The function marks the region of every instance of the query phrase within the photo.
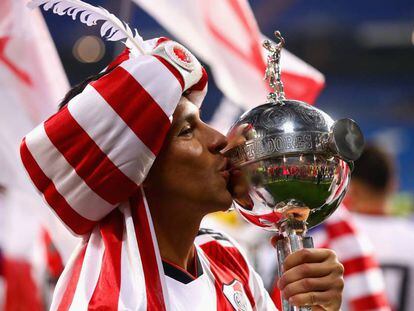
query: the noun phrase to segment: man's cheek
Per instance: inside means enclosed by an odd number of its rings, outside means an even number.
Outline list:
[[[184,158],[188,159],[186,160],[190,160],[193,158],[197,158],[201,156],[203,152],[203,146],[197,140],[193,139],[191,140],[185,140],[178,143],[174,149],[175,157]]]

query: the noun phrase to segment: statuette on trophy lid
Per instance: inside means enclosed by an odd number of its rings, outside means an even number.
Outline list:
[[[304,102],[285,98],[280,65],[281,53],[285,41],[278,30],[275,34],[277,44],[267,40],[262,45],[268,52],[265,78],[268,82],[271,90],[265,103],[245,112],[230,129],[229,137],[236,137],[238,144],[226,152],[234,170],[239,170],[245,183],[246,191],[235,199],[235,207],[244,219],[257,226],[283,236],[276,246],[280,265],[288,254],[313,243],[306,235],[307,230],[321,223],[333,213],[342,201],[348,186],[353,163],[362,153],[364,142],[362,133],[358,125],[352,119],[342,119],[335,121],[326,113]],[[295,308],[283,300],[283,311],[308,310],[308,307]]]

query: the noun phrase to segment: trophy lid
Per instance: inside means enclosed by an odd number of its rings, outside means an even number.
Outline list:
[[[279,31],[275,31],[275,35],[279,40],[278,45],[267,40],[262,44],[269,52],[265,77],[272,91],[267,98],[267,102],[248,111],[239,118],[230,130],[230,136],[235,135],[243,137],[243,143],[226,152],[234,166],[239,166],[266,158],[300,154],[323,154],[327,156],[336,156],[350,163],[358,158],[362,152],[364,144],[363,135],[358,125],[352,119],[342,119],[335,122],[330,116],[321,110],[301,101],[286,99],[281,79],[280,56],[285,42]]]

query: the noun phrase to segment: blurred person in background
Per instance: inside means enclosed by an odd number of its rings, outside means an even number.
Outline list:
[[[386,282],[386,289],[389,300],[394,310],[405,311],[414,309],[414,262],[412,256],[414,252],[414,233],[412,224],[409,220],[391,215],[390,210],[390,199],[397,189],[397,176],[395,164],[392,157],[377,145],[369,144],[360,158],[355,164],[355,168],[352,175],[352,180],[346,200],[347,206],[352,212],[358,227],[369,237],[374,246],[377,258],[384,273]]]

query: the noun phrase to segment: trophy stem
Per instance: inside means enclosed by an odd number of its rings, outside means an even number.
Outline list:
[[[294,252],[303,248],[313,248],[313,242],[312,238],[308,236],[303,236],[306,232],[306,226],[303,222],[302,227],[299,231],[297,222],[293,225],[289,220],[285,226],[281,227],[285,230],[281,231],[284,237],[276,242],[276,247],[278,259],[278,271],[279,279],[282,275],[283,269],[283,263],[286,257],[290,254]],[[282,297],[282,311],[311,311],[311,307],[298,307],[290,305],[288,301]]]

